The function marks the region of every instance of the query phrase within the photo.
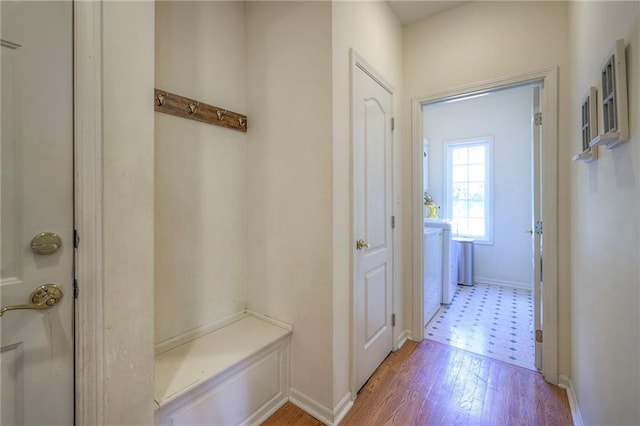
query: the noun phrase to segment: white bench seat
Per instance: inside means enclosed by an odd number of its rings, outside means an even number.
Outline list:
[[[155,356],[155,401],[158,407],[156,414],[156,424],[195,424],[199,421],[204,421],[208,424],[250,424],[287,399],[288,379],[288,346],[292,331],[250,314],[221,328]]]

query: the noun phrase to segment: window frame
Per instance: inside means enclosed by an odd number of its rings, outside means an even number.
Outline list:
[[[452,193],[453,185],[452,181],[453,175],[452,153],[454,148],[459,147],[469,147],[483,145],[486,147],[485,156],[485,179],[484,183],[485,187],[485,235],[481,238],[457,233],[455,225],[453,231],[455,236],[474,238],[475,244],[486,245],[494,245],[494,225],[493,227],[494,215],[493,174],[494,160],[493,151],[494,140],[493,135],[473,138],[444,141],[444,163],[445,176],[444,185],[445,203],[444,214],[453,220],[453,206]]]

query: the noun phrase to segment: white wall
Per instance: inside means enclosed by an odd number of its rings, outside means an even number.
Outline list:
[[[446,142],[489,136],[493,138],[492,172],[493,216],[493,244],[476,244],[474,248],[474,278],[482,282],[532,288],[532,247],[531,236],[523,231],[531,228],[532,204],[531,186],[533,87],[527,86],[493,93],[488,95],[463,101],[427,105],[423,109],[424,137],[430,140],[429,155],[429,192],[436,204],[441,206],[440,217],[451,218],[451,212],[446,210]]]
[[[403,115],[409,117],[412,97],[422,97],[468,85],[558,65],[560,72],[559,107],[559,137],[558,158],[562,160],[569,157],[567,137],[568,125],[566,116],[568,97],[567,3],[562,2],[470,2],[404,28],[404,90]],[[561,375],[570,371],[571,349],[570,345],[569,252],[568,179],[569,163],[560,160],[558,196],[559,204],[559,277],[558,281],[559,327],[559,356],[558,367]],[[403,126],[402,164],[408,171],[403,174],[403,188],[411,188],[411,130],[409,120],[405,120]],[[405,190],[402,202],[408,206],[412,203],[410,192]],[[400,218],[405,223],[410,223],[409,211]]]
[[[120,425],[125,424],[153,425],[153,348],[154,308],[150,298],[154,291],[154,174],[153,82],[154,68],[154,2],[104,2],[102,7],[103,159],[103,292],[102,299],[104,336],[100,346],[104,360],[103,381],[101,385],[103,390],[104,424]]]
[[[248,308],[293,324],[294,328],[291,345],[291,386],[297,393],[318,403],[324,412],[332,406],[332,284],[331,199],[332,195],[331,72],[331,2],[261,2],[246,3],[247,77],[247,100],[249,127],[247,135],[248,231]]]
[[[571,280],[573,357],[571,373],[584,424],[640,424],[640,274],[638,254],[640,250],[640,80],[640,2],[571,2],[570,7],[570,37],[571,59],[570,144],[572,153],[581,152],[580,111],[581,99],[589,87],[599,82],[601,65],[616,39],[624,38],[626,42],[630,127],[631,140],[611,150],[600,149],[598,160],[589,164],[579,162],[571,164]]]
[[[350,95],[350,56],[349,49],[353,48],[394,87],[394,111],[397,123],[401,121],[402,79],[402,32],[399,23],[385,2],[339,2],[333,2],[332,14],[333,72],[333,310],[333,365],[333,408],[349,391],[350,363],[350,322],[353,243],[351,227],[351,164]],[[402,284],[405,278],[402,259],[407,257],[407,248],[402,239],[403,224],[398,220],[395,235],[396,251],[396,290],[395,299],[399,325],[403,324],[403,295],[405,291]],[[394,135],[394,191],[399,194],[402,168],[399,159],[401,134],[398,123]],[[402,207],[394,201],[394,214],[399,215]]]
[[[247,186],[246,133],[156,112],[155,199],[155,269],[156,343],[243,310],[246,306],[247,276]],[[244,114],[247,108],[246,95],[246,60],[244,2],[180,2],[163,1],[156,4],[155,72],[155,87]]]

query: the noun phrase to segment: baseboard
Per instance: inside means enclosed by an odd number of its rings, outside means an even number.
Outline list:
[[[293,331],[293,325],[273,318],[269,316],[256,312],[249,310],[244,311],[248,314],[258,318],[264,321],[289,331]]]
[[[318,420],[328,426],[333,426],[334,422],[330,420],[333,416],[333,411],[329,408],[309,397],[305,394],[291,386],[289,394],[289,401],[293,404]]]
[[[579,408],[577,399],[571,379],[567,376],[563,375],[559,375],[559,381],[558,386],[566,390],[574,426],[582,426],[584,425]]]
[[[351,392],[347,392],[347,393],[342,399],[334,408],[334,412],[333,416],[335,425],[338,425],[343,419],[348,412],[353,406],[354,402],[351,397]]]
[[[411,340],[412,338],[412,331],[408,329],[404,329],[400,334],[397,339],[396,346],[397,350],[398,350],[405,344],[407,340]]]
[[[495,285],[514,288],[529,290],[533,290],[531,284],[525,282],[521,282],[495,279],[484,277],[474,276],[474,283],[479,283],[486,284]]]

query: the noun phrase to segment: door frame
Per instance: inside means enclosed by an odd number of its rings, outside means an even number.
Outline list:
[[[357,69],[361,70],[391,94],[392,98],[392,109],[395,95],[393,86],[386,81],[364,58],[351,47],[350,52],[350,107],[349,111],[350,117],[350,152],[351,156],[350,193],[351,229],[349,242],[351,255],[350,263],[351,269],[351,284],[350,329],[351,333],[350,340],[350,371],[349,386],[352,402],[357,398],[356,379],[357,356],[356,333],[356,302],[357,298],[356,289],[356,252],[353,248],[356,240],[360,237],[355,235],[355,225],[356,221],[354,205],[355,201],[354,192],[355,157],[354,152],[355,146],[353,126],[355,93],[355,76]],[[391,292],[392,315],[397,312],[395,291],[397,279],[396,257],[396,247],[394,227],[391,231],[391,250],[392,254],[391,259],[392,273]],[[395,216],[394,207],[394,187],[393,182],[394,170],[393,166],[394,162],[393,154],[394,150],[394,132],[392,128],[391,135],[391,169],[389,173],[391,181],[391,214]],[[392,326],[392,339],[391,346],[393,351],[397,350],[397,326]],[[390,114],[393,116],[393,109]]]
[[[83,288],[76,299],[75,320],[75,421],[77,425],[90,424],[103,424],[104,405],[103,378],[104,365],[102,296],[103,292],[102,235],[103,166],[102,149],[103,140],[102,126],[102,1],[73,1],[74,97],[74,201],[75,227],[83,238],[75,252],[75,275]]]
[[[558,361],[558,326],[557,321],[558,313],[557,302],[558,280],[558,205],[557,201],[558,185],[558,67],[551,67],[526,73],[514,75],[434,93],[426,96],[412,98],[412,184],[412,196],[413,274],[413,337],[418,341],[424,340],[424,326],[421,322],[424,315],[422,303],[423,291],[422,287],[423,275],[422,261],[423,251],[422,244],[423,222],[422,192],[423,166],[422,158],[423,146],[423,132],[422,105],[460,98],[528,84],[540,84],[542,88],[542,110],[544,114],[542,133],[541,164],[544,169],[541,177],[542,211],[542,218],[544,225],[544,241],[543,252],[544,264],[543,325],[544,335],[542,352],[543,362],[542,374],[547,382],[554,384],[558,383],[557,365]]]

